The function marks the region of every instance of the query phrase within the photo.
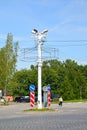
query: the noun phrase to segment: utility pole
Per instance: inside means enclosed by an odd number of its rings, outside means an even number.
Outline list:
[[[43,38],[47,37],[46,36],[46,32],[47,34],[48,30],[44,30],[40,33],[39,34],[37,29],[33,29],[32,32],[33,33],[35,38],[37,39],[38,43],[38,62],[37,60],[38,64],[38,109],[42,109],[42,46]]]
[[[80,86],[80,98],[82,101],[82,86]]]

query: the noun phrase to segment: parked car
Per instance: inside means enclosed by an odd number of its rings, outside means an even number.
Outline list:
[[[30,100],[29,96],[19,96],[15,98],[14,101],[15,102],[21,102],[19,103],[24,102],[30,102]]]
[[[39,101],[38,100],[38,97],[36,95],[35,97],[35,102]]]
[[[22,97],[24,98],[24,102],[28,102],[26,103],[30,102],[30,98],[31,97],[27,96]]]
[[[17,97],[15,97],[14,102],[23,102],[23,97],[19,96]]]

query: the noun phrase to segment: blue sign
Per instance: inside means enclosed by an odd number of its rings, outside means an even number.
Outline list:
[[[50,89],[50,85],[47,86],[48,90],[49,92],[51,88]]]
[[[35,85],[30,85],[29,89],[30,91],[34,91],[35,89]]]

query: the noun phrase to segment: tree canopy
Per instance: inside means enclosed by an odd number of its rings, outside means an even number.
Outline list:
[[[71,60],[72,59],[68,59],[64,62],[63,62],[56,60],[51,60],[45,61],[43,62],[42,73],[42,87],[46,85],[50,84],[51,88],[51,94],[58,94],[60,96],[64,96],[62,97],[66,100],[74,99],[87,98],[87,66],[78,65],[76,62]],[[15,82],[19,83],[18,84],[16,88],[14,90],[14,96],[15,94],[22,95],[29,95],[29,87],[32,83],[33,84],[36,86],[36,95],[37,93],[37,84],[38,86],[37,79],[37,66],[31,65],[31,68],[28,70],[21,70],[16,72],[14,76]]]
[[[13,37],[10,33],[9,35],[8,33],[6,43],[4,47],[0,49],[0,90],[1,88],[6,96],[6,92],[8,92],[9,94],[12,85],[11,84],[11,80],[13,77],[13,75],[16,70],[17,55],[18,46],[18,42],[14,43],[13,42]]]

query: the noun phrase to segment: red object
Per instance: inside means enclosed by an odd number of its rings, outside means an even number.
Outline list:
[[[52,105],[50,103],[50,91],[48,91],[48,106]]]
[[[30,106],[33,107],[35,103],[35,92],[33,91],[31,92],[30,93]]]

